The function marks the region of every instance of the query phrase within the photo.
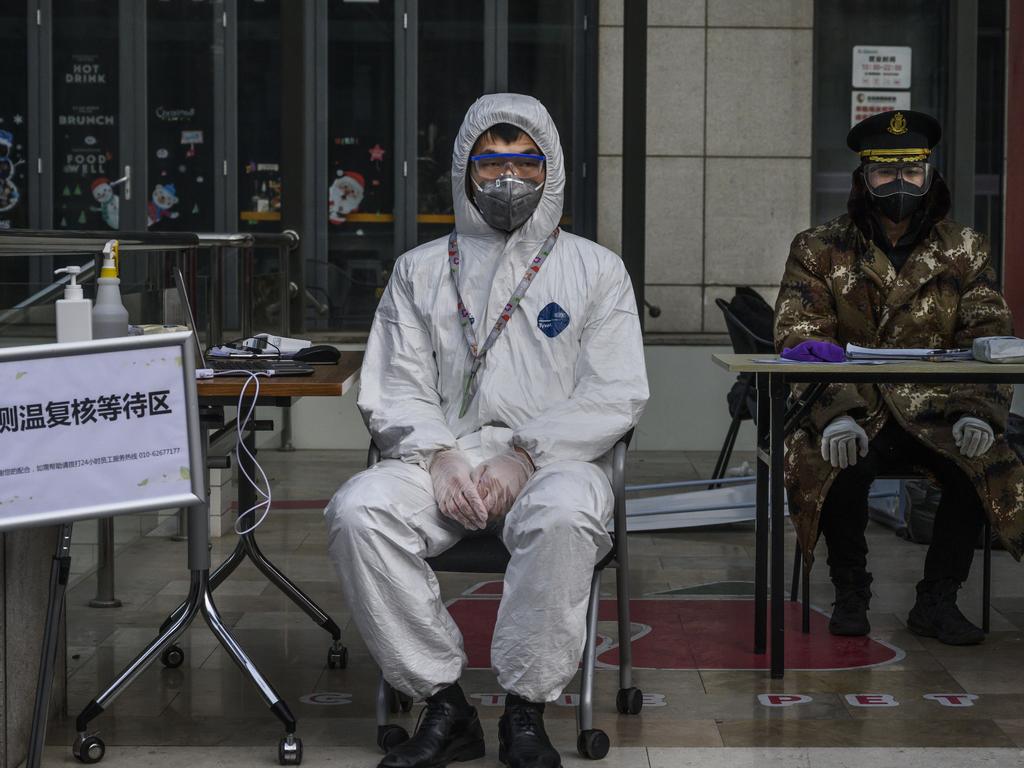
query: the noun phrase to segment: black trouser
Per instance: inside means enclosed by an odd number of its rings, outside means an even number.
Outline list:
[[[950,579],[962,584],[968,577],[979,533],[984,524],[984,511],[975,489],[968,476],[953,462],[932,451],[902,429],[894,419],[890,419],[870,444],[867,457],[858,457],[857,464],[840,472],[830,489],[822,510],[820,528],[828,546],[828,565],[834,578],[837,569],[865,569],[868,549],[865,533],[868,521],[868,496],[871,483],[880,474],[912,473],[926,467],[941,483],[942,492],[934,523],[933,538],[925,559],[924,580],[931,581]]]

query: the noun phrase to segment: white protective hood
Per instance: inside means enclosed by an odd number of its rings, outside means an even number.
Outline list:
[[[399,258],[374,318],[362,371],[359,406],[373,438],[385,456],[426,466],[436,450],[479,445],[485,458],[514,444],[525,448],[539,467],[557,460],[594,461],[636,424],[648,396],[642,338],[630,279],[619,256],[597,244],[563,231],[515,314],[487,356],[480,372],[478,392],[464,418],[458,416],[465,379],[471,359],[456,312],[457,298],[444,237],[415,248]],[[471,105],[455,142],[451,175],[461,264],[459,289],[473,316],[478,343],[482,344],[529,264],[561,218],[565,172],[557,131],[547,110],[535,98],[517,94],[491,94]],[[521,227],[509,234],[490,227],[466,195],[465,174],[472,146],[481,134],[497,123],[510,123],[527,131],[547,158],[547,178],[539,207]]]
[[[541,200],[536,211],[524,224],[510,235],[510,239],[521,239],[543,242],[562,218],[565,180],[564,160],[557,130],[546,108],[534,97],[518,94],[489,94],[480,98],[469,108],[455,141],[452,160],[452,189],[457,232],[462,236],[474,235],[507,237],[506,233],[490,227],[466,193],[466,177],[469,156],[477,139],[493,125],[507,123],[521,128],[535,141],[546,159],[546,179]]]

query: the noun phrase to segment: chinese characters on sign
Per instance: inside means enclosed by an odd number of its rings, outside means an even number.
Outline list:
[[[851,126],[872,115],[891,110],[911,109],[911,73],[912,51],[911,47],[895,46],[873,46],[859,45],[853,47],[851,108]]]
[[[853,67],[852,86],[857,89],[870,88],[897,89],[909,89],[911,85],[911,69],[912,51],[911,47],[893,46],[855,46],[853,50]]]
[[[911,109],[910,91],[875,91],[853,90],[851,101],[851,127],[866,118],[879,113],[892,110]]]
[[[78,426],[103,419],[110,422],[116,421],[120,418],[129,419],[170,414],[174,412],[167,402],[169,389],[145,393],[139,392],[98,396],[94,398],[85,397],[69,400],[8,406],[0,407],[0,436],[4,433],[69,426]]]
[[[190,407],[195,402],[194,381],[186,361],[192,359],[192,336],[188,332],[87,342],[76,350],[60,344],[0,349],[0,530],[140,510],[188,506],[202,499],[196,414]]]

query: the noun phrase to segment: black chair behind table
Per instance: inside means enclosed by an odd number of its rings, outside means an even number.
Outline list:
[[[737,354],[759,354],[772,355],[775,351],[772,339],[773,309],[753,288],[737,287],[735,297],[728,303],[722,297],[715,300],[724,317],[733,350]],[[727,396],[731,421],[711,478],[720,479],[725,475],[742,421],[756,419],[755,383],[753,374],[739,374]]]
[[[601,572],[608,567],[616,568],[619,647],[619,689],[616,699],[616,707],[619,713],[634,715],[642,711],[643,692],[632,684],[631,626],[629,608],[628,555],[625,498],[625,470],[626,450],[632,435],[632,431],[614,445],[612,483],[614,498],[612,549],[595,567],[592,578],[587,620],[587,633],[582,666],[579,703],[577,708],[578,730],[577,750],[583,757],[597,760],[606,756],[610,743],[606,733],[593,727],[593,690],[595,673]],[[511,558],[501,539],[493,534],[464,539],[443,553],[426,561],[435,572],[480,573],[503,574]],[[412,701],[392,690],[381,674],[377,697],[378,746],[385,752],[410,737],[402,726],[388,723],[390,713],[410,710]],[[368,467],[380,460],[379,450],[371,444],[368,457]]]

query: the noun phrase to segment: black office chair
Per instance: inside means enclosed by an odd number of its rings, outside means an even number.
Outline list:
[[[733,350],[737,354],[758,354],[771,355],[775,353],[774,343],[770,338],[773,319],[773,308],[751,288],[737,287],[734,299],[730,303],[719,297],[714,301],[723,314]],[[711,478],[720,479],[725,475],[742,421],[756,418],[756,407],[754,379],[753,374],[740,374],[727,397],[731,421]],[[740,311],[746,318],[746,323],[739,315]]]
[[[614,525],[611,550],[595,567],[591,583],[590,599],[587,616],[587,637],[583,658],[578,713],[578,731],[577,750],[582,757],[596,760],[606,757],[610,744],[607,734],[593,727],[593,690],[595,669],[601,572],[607,567],[616,568],[619,642],[619,669],[620,687],[616,699],[616,709],[623,714],[636,715],[642,710],[643,694],[632,682],[631,626],[629,610],[628,556],[625,498],[625,471],[626,451],[632,435],[632,431],[616,443],[613,450],[613,463]],[[443,553],[426,561],[435,572],[480,573],[504,574],[511,556],[498,536],[488,535],[464,539]],[[386,752],[410,737],[403,727],[388,722],[390,712],[409,711],[412,703],[408,698],[392,690],[381,674],[377,697],[377,745]],[[368,466],[375,464],[380,458],[377,446],[370,444]]]

